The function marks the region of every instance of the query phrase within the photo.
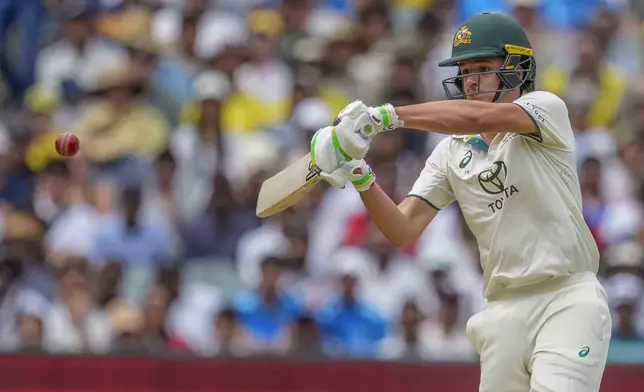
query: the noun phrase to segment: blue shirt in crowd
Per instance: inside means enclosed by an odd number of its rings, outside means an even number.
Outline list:
[[[360,301],[349,303],[338,299],[326,306],[318,315],[318,320],[323,337],[325,349],[332,354],[344,355],[354,357],[365,357],[374,355],[378,348],[378,342],[385,337],[387,326],[385,319],[381,316],[370,306]]]

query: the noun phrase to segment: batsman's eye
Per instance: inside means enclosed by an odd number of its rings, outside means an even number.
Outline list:
[[[338,126],[340,124],[341,120],[338,118],[336,118],[333,122],[333,126]]]

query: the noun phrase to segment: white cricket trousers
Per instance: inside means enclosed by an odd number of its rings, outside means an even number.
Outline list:
[[[481,367],[480,392],[598,392],[607,358],[612,325],[605,292],[594,273],[581,273],[517,289],[505,290],[501,294],[489,298],[485,309],[471,317],[467,324],[467,334],[480,355]]]

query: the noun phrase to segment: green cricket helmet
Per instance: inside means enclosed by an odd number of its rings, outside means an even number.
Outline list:
[[[495,93],[494,101],[498,100],[501,94],[519,88],[522,92],[533,91],[536,72],[536,63],[533,50],[526,33],[520,25],[512,18],[503,14],[493,13],[483,13],[472,17],[463,24],[457,31],[453,40],[452,57],[437,64],[441,67],[458,66],[460,62],[467,60],[490,58],[500,58],[504,59],[502,66],[496,70],[468,74],[467,77],[492,73],[497,74],[500,80],[498,89],[494,90],[480,91],[480,83],[478,91],[466,93],[463,84],[464,77],[459,70],[457,76],[443,80],[443,86],[449,99],[463,99],[471,95],[486,93]]]

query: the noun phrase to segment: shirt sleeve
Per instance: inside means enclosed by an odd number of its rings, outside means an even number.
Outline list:
[[[449,145],[452,139],[448,137],[442,140],[435,148],[427,160],[425,165],[408,196],[419,198],[423,200],[432,207],[439,210],[451,204],[455,199],[453,191],[448,179]]]
[[[544,91],[536,91],[523,96],[513,102],[522,108],[531,118],[538,129],[538,135],[530,134],[523,134],[541,146],[564,150],[571,151],[574,147],[574,136],[570,122],[566,105],[559,97],[552,93]]]

